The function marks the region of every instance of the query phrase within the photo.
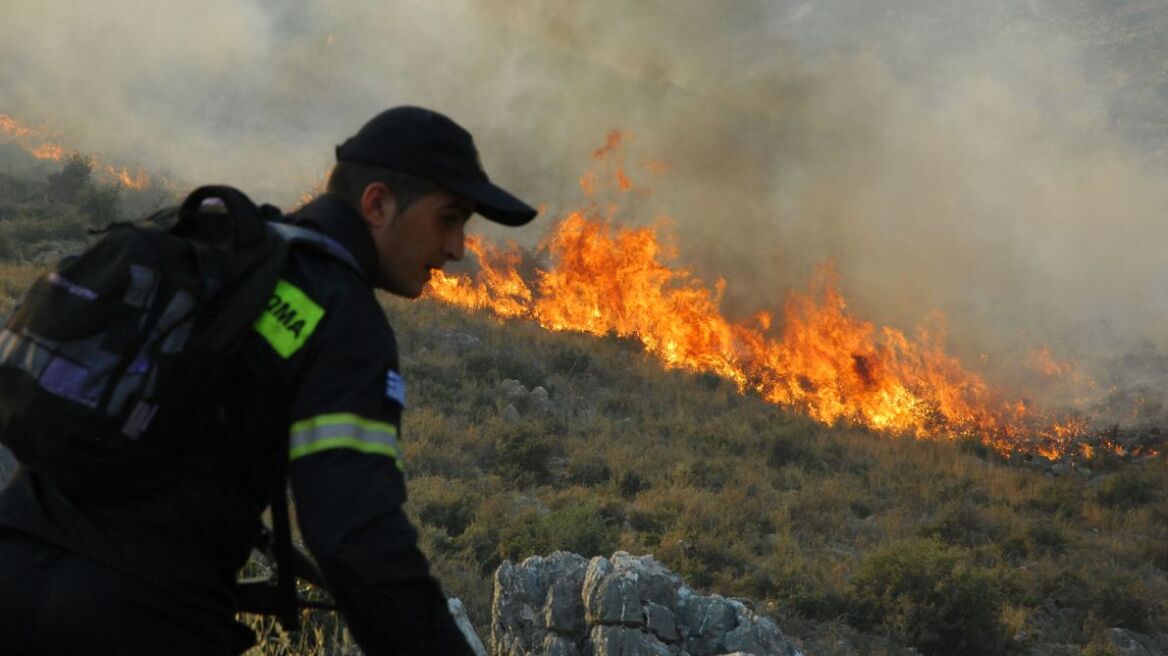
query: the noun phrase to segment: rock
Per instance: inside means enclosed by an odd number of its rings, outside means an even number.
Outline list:
[[[517,404],[521,404],[525,402],[529,394],[527,388],[518,381],[513,379],[505,379],[502,384],[504,392],[508,401]]]
[[[719,596],[704,597],[695,595],[687,588],[682,588],[679,592],[677,606],[682,624],[688,628],[686,635],[686,649],[694,656],[712,656],[725,653],[725,635],[738,627],[738,613],[732,602]]]
[[[575,642],[561,636],[549,634],[545,638],[540,650],[538,653],[542,656],[581,656],[581,651]]]
[[[736,609],[737,627],[726,634],[723,643],[726,650],[778,656],[795,656],[800,653],[790,644],[774,622],[768,618],[756,615],[753,611],[740,604]]]
[[[448,599],[448,608],[456,624],[476,656],[487,656],[487,651],[474,629],[466,613],[465,608],[461,601],[457,598],[452,597]]]
[[[583,604],[580,594],[588,561],[581,556],[566,552],[555,552],[547,557],[533,556],[516,565],[507,560],[496,570],[492,611],[491,636],[491,654],[514,654],[524,655],[536,651],[546,643],[550,632],[561,634],[571,643],[584,638],[586,628],[583,621]]]
[[[545,627],[552,631],[571,636],[582,637],[586,630],[584,601],[581,592],[585,575],[585,567],[577,567],[558,575],[548,588],[544,609]]]
[[[649,555],[637,557],[624,552],[616,552],[613,557],[613,563],[616,573],[633,578],[636,582],[639,596],[642,601],[648,601],[670,607],[676,602],[678,589],[683,585],[681,579]]]
[[[669,644],[679,643],[682,637],[679,631],[677,621],[673,611],[669,608],[650,601],[645,604],[646,628],[655,636],[662,641]]]
[[[597,557],[587,560],[578,555],[559,552],[545,558],[531,557],[518,566],[507,560],[496,572],[490,653],[496,656],[576,656],[629,655],[722,656],[732,652],[745,656],[802,656],[770,619],[756,614],[745,602],[716,596],[701,596],[684,586],[680,578],[650,556],[636,556],[617,551],[611,558]]]
[[[482,343],[481,339],[473,335],[460,332],[447,332],[441,336],[440,342],[443,347],[461,354],[478,349]]]
[[[542,386],[537,386],[531,390],[527,399],[527,403],[530,409],[535,412],[541,414],[545,414],[551,411],[553,406],[548,391]]]
[[[623,625],[634,627],[644,626],[644,618],[635,580],[614,574],[615,569],[609,560],[598,555],[589,562],[582,591],[585,609],[585,618],[588,624]]]
[[[669,648],[651,635],[628,627],[599,625],[592,628],[589,638],[593,656],[674,656]]]
[[[1157,642],[1149,636],[1122,628],[1111,628],[1104,631],[1104,636],[1108,643],[1116,649],[1119,656],[1165,656],[1165,652]]]
[[[537,633],[542,639],[543,627],[535,608],[541,605],[544,594],[539,593],[539,573],[530,568],[504,561],[495,572],[491,630],[492,653],[526,653],[523,647],[533,645]],[[517,651],[511,646],[517,642],[519,647]]]
[[[505,397],[505,402],[512,406],[521,414],[531,413],[546,414],[554,410],[554,405],[550,399],[550,394],[544,386],[537,386],[529,391],[526,386],[516,379],[504,379],[499,386]]]

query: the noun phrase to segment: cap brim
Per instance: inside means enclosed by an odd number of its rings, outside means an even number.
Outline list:
[[[492,221],[509,226],[521,226],[534,219],[538,211],[513,195],[489,182],[440,182],[449,189],[475,202],[477,213]]]

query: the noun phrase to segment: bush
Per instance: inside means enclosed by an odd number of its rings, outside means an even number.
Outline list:
[[[1041,487],[1036,496],[1026,501],[1025,506],[1029,509],[1045,514],[1052,514],[1067,519],[1074,519],[1081,515],[1083,503],[1082,487],[1073,481],[1062,480]]]
[[[1093,588],[1088,607],[1088,614],[1103,627],[1112,627],[1117,626],[1141,632],[1149,631],[1154,609],[1164,601],[1156,597],[1143,582],[1126,573],[1109,573],[1105,571],[1097,573],[1090,583]]]
[[[726,466],[721,463],[712,462],[706,459],[700,459],[680,464],[675,468],[675,472],[681,482],[696,488],[714,491],[720,490],[727,482],[733,478],[733,472]]]
[[[545,555],[557,550],[571,551],[587,557],[610,554],[618,547],[619,529],[613,520],[604,513],[590,500],[580,500],[544,514],[513,523],[505,529],[499,544],[499,556],[517,561],[532,555]]]
[[[49,198],[59,202],[70,203],[78,201],[87,190],[91,188],[91,179],[92,165],[89,159],[78,155],[73,155],[59,172],[51,173],[47,176]]]
[[[474,513],[474,501],[469,490],[453,484],[446,479],[432,478],[432,484],[425,485],[426,478],[411,482],[412,501],[417,507],[416,513],[420,522],[443,529],[449,537],[456,537],[463,534],[472,521]]]
[[[970,503],[958,502],[948,504],[941,509],[933,520],[923,527],[922,535],[936,538],[948,544],[971,547],[988,543],[998,538],[1001,534],[1000,528],[985,516],[984,512]]]
[[[88,221],[77,214],[75,209],[65,206],[58,208],[53,214],[37,218],[17,218],[0,222],[0,260],[17,261],[28,261],[40,254],[54,249],[65,250],[54,245],[63,244],[73,251],[79,250],[92,240],[91,236],[87,233]]]
[[[635,496],[640,492],[649,489],[651,485],[650,481],[638,472],[634,470],[626,470],[620,477],[617,482],[617,491],[622,497],[627,499]]]
[[[550,459],[558,453],[559,447],[554,438],[540,430],[538,426],[528,423],[520,423],[514,425],[496,439],[497,464],[496,468],[500,475],[519,487],[549,483],[551,479]]]
[[[594,454],[589,454],[575,459],[568,465],[567,474],[568,482],[588,487],[594,487],[607,482],[611,477],[611,471],[606,461],[601,456]]]
[[[113,187],[97,188],[95,187],[86,192],[79,204],[80,211],[89,217],[92,223],[97,226],[105,226],[120,220],[119,203],[119,187]]]
[[[1159,493],[1156,483],[1141,472],[1129,470],[1114,475],[1103,483],[1098,492],[1097,498],[1102,504],[1121,509],[1131,509],[1147,505],[1156,501]]]
[[[957,656],[975,656],[1005,653],[1007,643],[1004,626],[999,619],[1004,604],[1001,586],[993,574],[974,565],[966,552],[946,546],[934,540],[922,539],[892,543],[871,553],[859,564],[854,580],[856,617],[861,628],[886,630],[926,654]]]
[[[766,456],[767,465],[774,468],[778,468],[790,464],[803,464],[814,460],[814,455],[805,438],[783,433],[774,436],[767,447]]]

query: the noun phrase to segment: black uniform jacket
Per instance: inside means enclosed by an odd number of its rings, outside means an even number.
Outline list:
[[[18,529],[157,585],[160,589],[227,618],[235,610],[231,584],[255,543],[273,480],[287,467],[301,534],[318,561],[356,640],[368,654],[469,654],[469,650],[448,613],[445,598],[416,545],[416,533],[402,510],[406,495],[399,441],[401,416],[406,400],[394,336],[371,287],[378,260],[366,225],[340,198],[325,194],[291,216],[292,223],[322,232],[352,254],[356,267],[314,249],[296,248],[267,308],[242,347],[232,380],[230,435],[219,437],[223,466],[213,473],[187,479],[141,497],[99,504],[69,497],[36,476],[22,471],[0,495],[0,525]]]

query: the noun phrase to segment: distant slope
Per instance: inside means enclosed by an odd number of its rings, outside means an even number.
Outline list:
[[[873,634],[932,653],[993,654],[1041,643],[1089,644],[1103,639],[1102,629],[1113,626],[1154,633],[1168,630],[1168,527],[1168,468],[1162,455],[1106,472],[1103,461],[1053,472],[999,463],[975,444],[926,443],[819,425],[743,395],[718,378],[667,371],[626,341],[545,332],[534,325],[473,316],[428,302],[387,301],[388,313],[398,333],[411,397],[403,437],[412,496],[410,508],[439,573],[485,634],[487,576],[504,557],[514,560],[563,549],[589,556],[620,550],[655,556],[699,589],[756,599],[790,636],[802,638],[810,653],[887,653]],[[948,636],[933,635],[926,624],[955,623]],[[829,645],[846,634],[850,648],[835,652]]]

